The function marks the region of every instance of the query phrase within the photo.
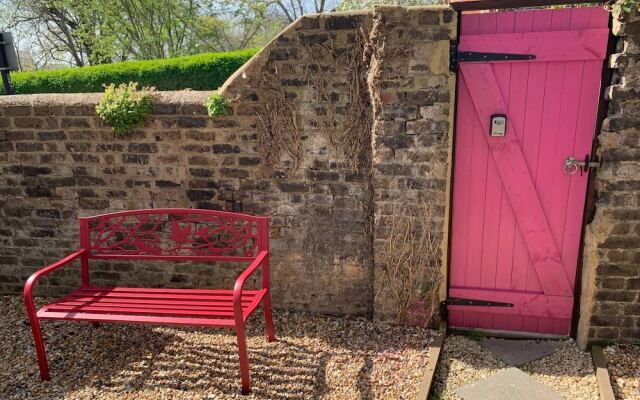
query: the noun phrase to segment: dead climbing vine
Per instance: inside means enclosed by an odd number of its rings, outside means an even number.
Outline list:
[[[379,256],[379,262],[382,267],[382,279],[376,290],[387,293],[391,296],[396,316],[396,323],[405,323],[409,307],[416,301],[423,301],[430,309],[426,310],[430,319],[434,311],[433,307],[437,295],[440,278],[440,230],[433,220],[432,211],[428,204],[422,203],[417,207],[409,209],[407,205],[399,205],[393,208],[392,215],[382,217],[385,228],[388,234]]]
[[[308,61],[305,70],[305,79],[315,92],[315,97],[320,107],[322,117],[316,121],[317,127],[333,149],[338,152],[348,164],[352,170],[362,172],[369,169],[371,161],[371,140],[372,120],[371,107],[367,85],[367,74],[369,63],[365,50],[367,46],[368,34],[362,27],[355,33],[353,45],[348,49],[336,49],[334,41],[330,40],[321,44],[310,44],[303,47],[305,56]],[[342,86],[341,82],[335,83],[335,73],[345,74],[347,78],[346,86],[348,99],[344,106],[338,105],[340,100],[340,93],[336,93],[336,84]]]
[[[345,48],[337,48],[332,38],[322,43],[302,44],[299,37],[295,37],[303,51],[304,58],[300,63],[304,67],[300,79],[313,90],[314,97],[313,104],[316,116],[311,122],[326,139],[332,149],[337,152],[352,170],[358,172],[370,171],[371,159],[372,112],[367,80],[369,61],[368,45],[369,35],[363,28],[355,32],[352,44]],[[287,165],[293,174],[302,162],[303,151],[302,140],[302,128],[299,123],[299,113],[298,104],[285,92],[277,73],[262,73],[255,89],[260,100],[256,112],[258,119],[258,150],[264,162],[264,167],[268,170],[284,167],[283,162],[284,157],[291,159],[291,166]]]
[[[361,29],[356,36],[356,43],[351,57],[349,61],[349,70],[351,74],[349,89],[350,102],[346,114],[346,119],[344,125],[344,135],[342,146],[345,158],[351,161],[351,167],[355,170],[369,169],[371,162],[371,142],[373,122],[371,104],[367,82],[369,62],[366,52],[368,33]]]
[[[296,172],[302,159],[303,150],[302,145],[302,134],[298,122],[298,110],[294,103],[288,98],[277,77],[271,74],[264,73],[256,88],[260,98],[260,105],[256,112],[258,120],[258,150],[264,162],[266,169],[271,170],[283,167],[283,155],[288,154],[291,160],[291,171]]]

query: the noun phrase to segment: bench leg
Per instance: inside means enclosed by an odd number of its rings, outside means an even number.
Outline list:
[[[240,324],[236,326],[237,339],[239,354],[240,367],[242,386],[242,394],[245,395],[250,393],[250,382],[249,367],[246,342],[246,337],[244,324]]]
[[[48,380],[50,379],[46,354],[39,321],[35,314],[35,310],[32,303],[31,306],[27,303],[27,312],[32,333],[34,340],[40,373],[41,379],[44,380]]]
[[[272,314],[270,292],[267,292],[263,300],[263,306],[265,322],[266,337],[269,342],[272,342],[276,340],[275,335],[273,323]]]

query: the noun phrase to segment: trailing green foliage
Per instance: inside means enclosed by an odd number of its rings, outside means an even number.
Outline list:
[[[207,108],[209,116],[215,117],[216,116],[228,115],[229,111],[230,103],[231,103],[229,99],[223,95],[218,93],[214,93],[206,100],[205,107]]]
[[[485,339],[485,334],[482,332],[474,329],[467,331],[467,337],[471,340],[478,342],[480,342],[484,337]]]
[[[125,83],[134,81],[143,86],[153,86],[159,90],[179,90],[183,89],[204,90],[216,89],[222,85],[226,79],[256,53],[258,49],[248,49],[223,53],[208,53],[190,56],[144,61],[123,62],[86,67],[30,72],[16,72],[11,75],[16,94],[45,93],[73,93],[102,92],[104,85]]]
[[[142,124],[153,108],[152,95],[153,88],[144,88],[138,91],[138,83],[133,82],[116,86],[112,84],[106,86],[104,94],[96,108],[97,113],[107,125],[111,126],[117,134],[125,134],[131,131],[135,127]]]
[[[627,13],[631,12],[631,11],[635,5],[636,8],[640,8],[640,0],[623,0],[619,2],[622,10]]]

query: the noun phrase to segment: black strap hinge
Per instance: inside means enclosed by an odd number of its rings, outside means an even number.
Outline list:
[[[458,46],[456,41],[452,40],[450,43],[449,66],[449,70],[453,72],[457,72],[458,68]]]
[[[464,62],[479,62],[512,61],[523,61],[536,59],[536,55],[530,54],[496,53],[487,52],[458,51],[458,44],[454,41],[450,41],[450,63],[449,67],[450,71],[455,72],[458,70],[459,63]]]
[[[510,308],[514,306],[512,303],[500,302],[485,300],[472,299],[455,297],[450,297],[440,303],[440,314],[442,318],[447,319],[448,317],[448,310],[447,306],[451,305],[464,306],[494,307],[506,307]]]
[[[450,297],[443,301],[446,305],[471,306],[494,307],[513,307],[513,303],[500,302],[485,300],[473,299],[453,297]]]

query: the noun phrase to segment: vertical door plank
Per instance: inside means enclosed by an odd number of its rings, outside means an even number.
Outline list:
[[[537,189],[544,210],[549,222],[550,227],[554,225],[551,219],[552,195],[555,173],[558,169],[558,157],[555,150],[563,133],[559,129],[562,116],[566,117],[561,112],[562,98],[567,62],[550,62],[548,66],[547,90],[545,97],[545,105],[550,105],[545,110],[545,120],[543,126],[541,140],[541,149],[545,150],[541,166],[538,176]],[[569,29],[571,18],[571,8],[560,9],[552,13],[550,31],[564,31]],[[553,332],[555,321],[551,318],[541,318],[539,325],[548,332]],[[553,236],[558,249],[560,250],[560,245]],[[564,263],[562,269],[564,270]]]
[[[469,243],[467,263],[467,287],[482,287],[483,267],[484,234],[486,212],[487,188],[492,182],[486,180],[491,177],[488,173],[489,151],[487,144],[481,137],[483,130],[481,125],[487,123],[476,116],[473,135],[472,166],[471,197],[469,216]],[[495,33],[497,21],[497,13],[478,14],[479,21],[477,34],[488,34]],[[468,89],[470,83],[465,80]]]
[[[497,202],[495,194],[501,186],[501,182],[496,174],[495,165],[491,157],[487,152],[486,163],[486,183],[484,189],[484,205],[483,209],[484,215],[482,231],[482,252],[479,268],[481,272],[480,277],[481,279],[479,287],[484,288],[494,288],[495,284],[495,267],[494,256],[497,252],[497,244],[494,235],[495,230],[490,227],[499,220],[499,210],[492,206]],[[497,33],[502,21],[500,21],[502,13],[485,13],[479,15],[478,34],[493,34]],[[485,312],[478,312],[478,327],[489,329],[496,329],[493,322],[495,318],[491,313]],[[486,123],[486,121],[478,121],[481,123]]]
[[[570,180],[571,176],[564,173],[563,168],[564,161],[570,156],[574,154],[574,146],[580,97],[582,86],[584,61],[572,61],[565,64],[565,74],[561,96],[560,115],[555,146],[551,149],[549,161],[554,167],[552,174],[552,180],[550,192],[550,199],[547,211],[548,219],[553,236],[558,248],[562,252],[565,227],[565,221]],[[565,272],[569,273],[566,260],[562,259]]]
[[[518,138],[522,146],[524,156],[531,174],[535,178],[538,150],[538,138],[542,111],[544,84],[546,77],[546,63],[527,63],[526,91],[524,96],[525,100],[525,107],[522,117],[522,131],[518,133]],[[504,252],[504,263],[511,262],[512,266],[509,289],[520,291],[541,291],[541,287],[527,287],[527,278],[529,271],[533,271],[533,265],[529,260],[528,252],[509,202],[509,209],[503,212],[503,219],[514,225],[510,230],[506,224],[503,229],[508,230],[509,239],[513,235],[512,248]],[[536,19],[538,29],[534,29],[534,17],[537,13],[524,11],[517,14],[522,16],[520,21],[516,26],[516,30],[526,32],[540,29],[540,18]],[[514,118],[517,113],[513,112]],[[503,192],[505,197],[507,192]]]
[[[524,148],[527,153],[529,168],[537,183],[538,169],[538,156],[541,143],[542,125],[542,120],[544,113],[544,100],[546,88],[546,79],[548,71],[548,63],[532,63],[530,67],[530,75],[528,99],[527,103],[528,113],[532,117],[527,117],[527,128],[531,130],[525,136]],[[541,291],[541,287],[532,262],[528,257],[526,247],[522,233],[518,230],[514,252],[514,260],[527,263],[526,275],[524,285],[525,290],[534,292]],[[548,9],[533,11],[533,31],[544,32],[550,31],[553,11]],[[521,284],[520,275],[513,279],[518,283],[514,286],[521,289]],[[540,91],[539,103],[536,102],[536,94],[536,90]],[[537,105],[539,108],[539,114],[534,114],[538,111]],[[529,124],[533,125],[531,128]]]
[[[493,157],[489,157],[489,169],[487,181],[493,183],[487,187],[487,215],[485,219],[484,241],[489,245],[485,245],[485,252],[483,256],[483,266],[486,272],[486,278],[483,284],[483,288],[496,288],[499,279],[508,286],[509,276],[505,274],[497,275],[498,252],[503,244],[499,242],[499,229],[501,217],[503,187],[497,167]],[[513,63],[507,63],[503,64],[493,64],[492,68],[502,95],[508,110],[507,115],[511,114],[509,107]],[[513,33],[515,22],[515,12],[496,12],[497,20],[496,33]],[[504,330],[508,329],[509,316],[502,314],[494,314],[492,320],[492,329]]]
[[[472,135],[474,127],[475,117],[472,113],[457,112],[455,153],[456,161],[454,167],[454,195],[452,211],[452,244],[450,278],[450,286],[465,287],[465,280],[468,228],[468,217],[470,197],[472,142]],[[468,110],[473,108],[470,97],[462,76],[458,85],[458,109],[463,110]]]
[[[571,30],[581,30],[590,28],[590,20],[592,12],[592,8],[573,8],[571,13],[570,26]]]
[[[449,326],[456,327],[462,327],[466,326],[464,322],[464,317],[465,311],[451,310],[448,313],[448,322]]]
[[[496,263],[495,259],[497,254],[497,232],[495,228],[496,224],[499,224],[499,207],[496,207],[500,200],[497,194],[501,191],[502,187],[495,164],[489,155],[486,160],[487,164],[487,183],[485,187],[485,214],[483,232],[483,247],[481,267],[482,268],[480,288],[494,289],[495,285],[496,272],[495,267]],[[491,19],[485,17],[480,25],[481,29],[479,33],[484,34],[497,32],[497,27],[503,25],[500,17],[504,13],[494,13]],[[508,65],[506,71],[503,66],[493,66],[499,68],[502,74],[509,74]],[[482,123],[489,123],[489,121],[479,121]]]
[[[460,35],[468,35],[477,34],[478,30],[478,26],[480,19],[481,14],[472,14],[463,14],[461,20]]]
[[[512,287],[513,265],[513,257],[517,227],[515,218],[504,187],[501,194],[502,202],[500,224],[499,230],[500,234],[499,242],[501,247],[499,252],[498,259],[496,288],[508,290]],[[508,108],[510,116],[518,116],[518,118],[512,118],[523,153],[527,161],[527,153],[524,143],[527,109],[527,98],[530,63],[513,63],[511,67],[511,80],[509,89]],[[514,33],[532,32],[533,12],[516,12],[514,20]],[[508,315],[507,330],[519,331],[524,329],[522,315]],[[522,271],[518,275],[526,277],[527,262],[518,265]],[[528,261],[528,255],[525,249],[524,254]]]
[[[452,213],[454,220],[452,240],[451,286],[466,286],[468,243],[469,232],[467,227],[469,226],[470,192],[470,185],[472,177],[471,160],[473,144],[472,138],[476,117],[471,113],[457,113],[457,122],[462,128],[456,129],[456,161],[454,169],[454,202]],[[477,34],[480,20],[480,14],[464,14],[461,20],[461,35]],[[463,77],[459,75],[459,89],[458,108],[464,110],[473,108]],[[467,311],[457,311],[450,315],[450,322],[456,326],[470,326],[465,324]],[[457,190],[462,190],[459,196]]]
[[[524,316],[523,319],[523,330],[529,332],[545,332],[539,328],[538,323],[538,318],[536,317],[528,316]]]
[[[603,6],[598,6],[596,7],[590,7],[590,23],[589,28],[593,29],[602,28],[608,28],[609,23],[610,15],[609,11]]]
[[[468,224],[467,228],[468,232],[468,241],[466,268],[466,283],[467,287],[479,287],[481,282],[482,236],[484,221],[487,169],[487,158],[489,155],[488,145],[482,136],[483,132],[482,124],[477,115],[474,115],[474,120],[472,136],[471,169],[470,195]],[[470,89],[471,82],[467,79],[464,79],[468,89]]]

